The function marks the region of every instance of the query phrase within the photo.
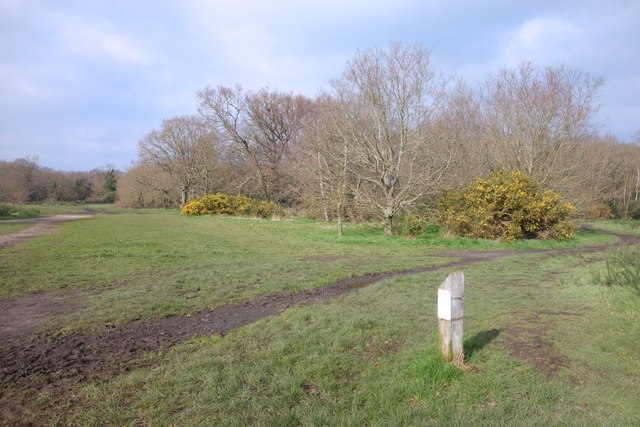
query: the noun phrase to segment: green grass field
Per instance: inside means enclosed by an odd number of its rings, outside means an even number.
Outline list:
[[[640,425],[640,298],[628,289],[602,286],[593,277],[605,268],[606,253],[557,255],[521,254],[465,266],[465,368],[459,369],[441,362],[437,354],[436,290],[448,272],[444,271],[416,274],[378,282],[329,303],[289,308],[282,313],[221,335],[195,339],[153,356],[156,364],[120,376],[107,383],[93,383],[64,398],[58,409],[36,416],[46,424],[99,425],[517,425]],[[346,235],[339,239],[332,224],[295,220],[261,220],[225,217],[184,218],[169,210],[118,210],[116,214],[61,224],[58,232],[1,250],[0,255],[0,296],[14,296],[36,291],[77,295],[81,310],[55,319],[50,328],[66,331],[185,313],[280,293],[291,293],[316,288],[346,277],[442,264],[456,258],[440,255],[459,250],[478,251],[544,249],[598,245],[615,241],[613,236],[584,231],[566,243],[529,241],[509,244],[461,239],[442,239],[436,232],[414,240],[383,236],[379,226],[347,224]],[[45,409],[52,397],[42,393],[33,399]],[[618,224],[609,227],[631,232],[637,225]]]

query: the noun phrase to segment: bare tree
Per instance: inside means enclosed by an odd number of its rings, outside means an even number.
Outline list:
[[[287,203],[290,189],[287,180],[287,175],[284,169],[292,146],[299,137],[304,116],[311,101],[301,96],[270,91],[266,89],[255,92],[250,91],[245,93],[239,85],[234,88],[220,86],[216,88],[206,88],[199,93],[200,105],[199,111],[223,136],[225,140],[233,144],[245,160],[249,161],[254,166],[260,191],[265,198]]]
[[[364,197],[383,214],[385,234],[392,234],[393,218],[397,211],[432,190],[447,168],[451,157],[446,147],[435,146],[430,130],[430,125],[444,98],[444,80],[438,77],[430,63],[430,52],[416,46],[407,46],[397,43],[391,45],[389,49],[372,49],[362,52],[349,62],[342,78],[332,83],[334,95],[340,106],[332,113],[332,123],[341,142],[335,149],[347,149],[347,169],[357,177],[359,196]]]
[[[162,121],[161,130],[153,130],[139,142],[139,155],[142,160],[160,167],[174,177],[179,187],[181,205],[185,204],[196,187],[207,181],[216,168],[217,156],[216,148],[217,141],[214,134],[201,119],[195,116],[184,116]]]
[[[448,91],[441,110],[430,127],[432,138],[439,142],[437,146],[445,147],[444,154],[451,153],[452,159],[446,174],[441,183],[442,189],[449,189],[460,188],[469,184],[474,179],[487,173],[490,167],[482,153],[484,148],[482,142],[482,123],[480,111],[480,101],[477,93],[461,79],[459,78],[452,90]]]
[[[158,207],[166,208],[175,207],[179,202],[181,197],[177,180],[161,167],[144,160],[140,160],[125,172],[119,179],[117,189],[117,202],[118,206],[139,208]]]
[[[354,200],[348,198],[349,190],[355,186],[352,182],[354,178],[347,167],[348,159],[347,146],[336,131],[336,127],[332,125],[331,116],[334,110],[340,106],[333,98],[326,94],[322,94],[315,100],[312,111],[306,117],[304,131],[304,137],[294,152],[295,165],[293,169],[298,185],[301,189],[308,207],[310,200],[312,205],[319,203],[325,222],[333,219],[337,220],[338,234],[342,236],[343,230],[342,226],[347,210],[354,211]]]
[[[595,98],[603,82],[603,78],[594,78],[582,72],[561,67],[549,67],[542,70],[529,63],[523,63],[515,69],[501,69],[486,82],[483,100],[488,162],[499,168],[522,171],[547,185],[555,187],[559,191],[571,182],[579,181],[584,172],[580,158],[586,146],[584,142],[593,137],[595,130],[592,120],[597,109]]]

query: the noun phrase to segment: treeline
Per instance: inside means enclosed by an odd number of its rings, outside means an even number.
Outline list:
[[[612,136],[601,136],[595,122],[598,94],[604,80],[567,67],[539,67],[530,63],[498,70],[473,88],[461,78],[446,77],[432,65],[430,52],[417,45],[391,44],[387,49],[373,48],[359,53],[347,63],[343,74],[314,98],[269,89],[245,90],[240,86],[205,87],[198,94],[198,113],[167,119],[138,142],[138,160],[118,181],[118,204],[136,207],[180,207],[192,198],[215,193],[241,194],[279,203],[299,214],[329,220],[383,219],[386,233],[393,231],[393,218],[408,210],[431,211],[442,191],[460,188],[496,170],[521,171],[543,186],[560,194],[577,207],[579,214],[595,217],[640,217],[640,132],[633,143],[622,143]],[[66,197],[79,198],[77,178],[73,178]],[[28,190],[28,201],[43,198]],[[102,187],[94,182],[93,189]]]
[[[208,87],[198,92],[198,114],[165,120],[140,141],[138,163],[123,176],[119,190],[121,203],[132,206],[178,206],[195,196],[218,192],[256,196],[288,206],[310,216],[329,219],[381,218],[387,232],[391,232],[394,216],[407,209],[431,209],[441,191],[460,187],[495,170],[519,170],[572,202],[582,214],[599,217],[640,215],[640,146],[600,136],[593,120],[597,111],[597,95],[604,80],[566,67],[540,68],[530,63],[497,71],[475,88],[461,80],[445,77],[432,65],[430,52],[420,47],[392,44],[389,48],[364,50],[347,63],[343,76],[330,83],[330,89],[313,98],[267,89],[249,92],[241,87]]]
[[[0,160],[0,203],[13,203],[18,204],[52,202],[83,202],[87,201],[112,203],[116,200],[118,176],[122,174],[111,166],[86,172],[64,172],[40,166],[37,158],[24,158],[9,162]]]

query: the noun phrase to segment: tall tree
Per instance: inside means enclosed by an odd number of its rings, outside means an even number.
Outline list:
[[[103,174],[104,182],[103,187],[106,192],[113,192],[117,190],[117,176],[116,172],[114,168],[108,168]]]
[[[336,149],[347,148],[347,168],[357,177],[359,195],[364,197],[382,213],[385,234],[392,234],[394,215],[401,209],[432,190],[447,168],[451,157],[448,147],[439,145],[430,131],[430,126],[443,101],[445,94],[445,81],[441,79],[431,65],[430,52],[417,46],[406,46],[396,43],[385,49],[376,48],[364,51],[349,62],[341,79],[332,82],[333,92],[341,107],[334,110],[332,121],[341,142]]]
[[[216,167],[217,143],[216,137],[210,128],[198,116],[183,116],[162,121],[161,130],[153,130],[139,142],[139,155],[143,161],[160,167],[171,175],[176,181],[179,187],[181,204],[185,204],[196,187],[209,179]]]
[[[595,133],[593,118],[597,110],[595,98],[603,82],[603,78],[595,78],[585,73],[563,67],[549,67],[542,70],[530,63],[524,63],[513,69],[505,68],[490,77],[485,86],[483,103],[487,148],[485,154],[494,167],[523,171],[533,178],[560,191],[565,187],[582,180],[585,171],[581,159],[587,142]]]
[[[287,181],[288,177],[284,169],[292,147],[299,137],[304,117],[311,101],[305,97],[265,90],[244,92],[240,86],[233,88],[221,86],[216,88],[206,88],[199,93],[200,105],[199,110],[222,136],[235,147],[245,160],[251,163],[255,170],[260,193],[267,199],[287,202],[290,189]]]

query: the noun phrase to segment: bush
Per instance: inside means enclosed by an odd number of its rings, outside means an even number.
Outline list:
[[[115,203],[115,202],[117,198],[117,192],[115,191],[109,191],[105,193],[102,199],[102,202],[105,203]]]
[[[414,212],[407,212],[400,220],[396,229],[398,234],[404,236],[414,238],[423,234],[427,231],[428,224],[425,218]]]
[[[269,218],[274,216],[277,214],[281,213],[281,209],[276,203],[269,201],[258,201],[254,203],[251,211],[253,215],[263,218]]]
[[[539,185],[524,174],[518,171],[512,172],[496,171],[486,179],[477,178],[472,186],[460,190],[444,193],[438,202],[437,215],[440,222],[448,228],[451,233],[466,237],[504,240],[509,241],[525,238],[534,238],[563,240],[571,237],[575,231],[575,227],[567,221],[576,209],[572,205],[563,201],[561,196],[549,190],[541,190]]]
[[[40,211],[36,208],[30,207],[26,207],[18,206],[10,204],[0,204],[0,218],[32,218],[40,216]]]
[[[184,215],[217,215],[221,214],[232,215],[251,215],[263,218],[269,218],[280,212],[280,207],[273,202],[256,200],[243,195],[232,195],[221,193],[206,195],[199,199],[195,199],[186,204],[180,212]]]
[[[634,220],[640,220],[640,202],[633,202],[630,204],[629,213],[630,211],[629,217]]]
[[[252,207],[255,202],[250,198],[246,196],[242,195],[230,195],[228,198],[229,206],[231,210],[234,214],[240,215],[251,214]]]

